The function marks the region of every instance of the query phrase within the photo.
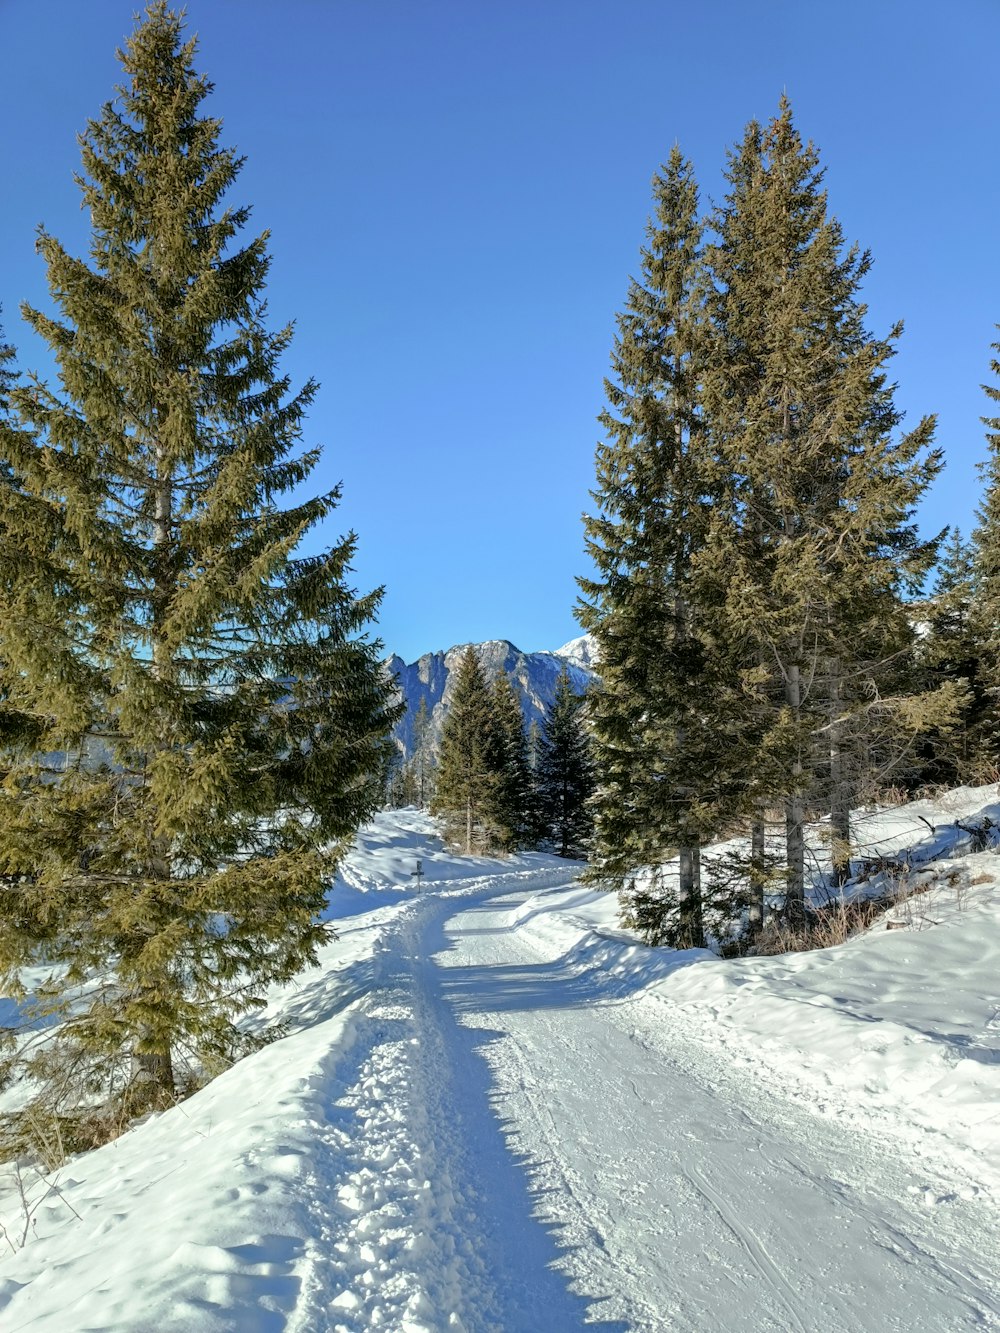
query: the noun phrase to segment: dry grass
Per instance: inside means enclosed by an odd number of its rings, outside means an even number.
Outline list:
[[[827,948],[842,944],[855,935],[867,929],[886,909],[889,904],[887,898],[847,901],[840,899],[812,912],[804,923],[796,925],[779,916],[769,920],[751,950],[754,955],[771,956],[784,953],[809,951]]]

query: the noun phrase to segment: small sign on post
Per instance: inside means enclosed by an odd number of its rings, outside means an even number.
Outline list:
[[[411,872],[411,877],[416,879],[418,890],[424,873],[422,865],[422,861],[418,859],[416,862],[416,867],[415,871]]]

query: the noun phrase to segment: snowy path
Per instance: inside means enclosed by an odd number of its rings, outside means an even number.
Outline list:
[[[318,967],[275,992],[260,1023],[287,1022],[289,1035],[239,1062],[184,1103],[65,1165],[51,1191],[32,1177],[37,1207],[24,1246],[0,1243],[1,1333],[574,1333],[944,1333],[1000,1327],[996,1197],[1000,919],[994,882],[935,930],[883,933],[825,953],[721,963],[707,954],[645,950],[616,926],[613,901],[571,883],[575,867],[538,853],[504,862],[453,857],[419,812],[387,812],[363,832],[333,896],[339,938],[324,948]],[[11,1182],[0,1196],[0,1226],[19,1236],[24,1212]],[[407,886],[417,856],[430,880],[418,894]]]
[[[320,1141],[313,1178],[315,1222],[299,1304],[288,1333],[380,1329],[409,1333],[436,1330],[538,1329],[538,1305],[558,1311],[558,1328],[583,1327],[587,1302],[572,1296],[559,1276],[548,1268],[558,1248],[532,1216],[532,1204],[522,1170],[510,1154],[490,1105],[487,1069],[467,1054],[471,1044],[442,998],[437,969],[426,953],[426,937],[440,932],[440,921],[464,905],[454,897],[425,896],[384,940],[376,957],[377,985],[355,1019],[355,1039],[330,1082],[336,1098]],[[492,877],[482,885],[494,891],[506,879],[524,879],[528,893],[568,877],[547,872]]]
[[[537,873],[515,888],[495,876],[470,897],[428,895],[404,916],[380,957],[378,990],[365,1003],[325,1136],[340,1176],[317,1194],[316,1236],[292,1329],[304,1333],[338,1330],[502,1330],[687,1330],[914,1333],[1000,1326],[995,1239],[973,1190],[920,1162],[919,1173],[858,1133],[819,1120],[725,1069],[662,1003],[609,990],[605,981],[538,955],[512,925],[527,897],[541,886]]]

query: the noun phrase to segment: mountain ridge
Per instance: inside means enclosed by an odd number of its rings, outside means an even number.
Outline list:
[[[521,704],[527,729],[534,722],[541,724],[554,698],[557,681],[564,667],[568,670],[573,689],[582,694],[596,678],[594,646],[589,636],[584,635],[553,651],[524,652],[509,640],[498,639],[472,644],[457,644],[448,649],[425,653],[414,662],[407,663],[395,653],[386,660],[387,669],[395,676],[400,696],[407,705],[406,711],[394,731],[394,738],[405,760],[414,754],[413,729],[421,698],[425,698],[430,718],[428,738],[432,752],[437,750],[454,689],[454,671],[469,645],[474,648],[487,680],[492,683],[503,673],[511,680]]]

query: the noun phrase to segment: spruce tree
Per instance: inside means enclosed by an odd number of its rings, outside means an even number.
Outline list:
[[[24,535],[5,518],[0,527],[5,580],[0,617],[4,798],[0,806],[0,875],[17,889],[0,944],[0,974],[15,989],[23,966],[44,960],[52,969],[42,1000],[56,1015],[74,1014],[40,1050],[34,1069],[56,1111],[110,1092],[126,1110],[167,1102],[195,1071],[216,1068],[240,1048],[234,1018],[262,1000],[264,989],[309,965],[330,932],[322,919],[332,870],[359,824],[378,807],[394,711],[376,644],[363,635],[381,594],[357,595],[347,582],[354,535],[315,555],[296,554],[337,505],[338,490],[304,499],[302,490],[320,454],[298,448],[314,382],[294,393],[280,366],[292,329],[268,330],[263,295],[268,269],[267,232],[239,244],[250,210],[222,204],[242,165],[237,153],[220,145],[220,122],[201,108],[212,85],[194,70],[195,41],[182,39],[182,17],[157,0],[120,54],[125,82],[83,136],[80,189],[93,226],[89,259],[76,258],[43,229],[38,240],[57,314],[23,310],[58,362],[58,387],[35,379],[11,392],[24,428],[4,431],[4,449],[26,511],[50,516],[28,544],[34,567],[17,549]]]
[[[412,736],[414,749],[413,761],[415,773],[417,803],[421,809],[426,809],[432,799],[434,762],[431,746],[431,719],[427,704],[426,695],[421,695],[420,703],[414,720]]]
[[[527,753],[529,784],[529,800],[527,818],[527,842],[529,846],[536,847],[549,836],[548,824],[542,805],[542,799],[539,784],[539,767],[542,750],[542,728],[537,718],[533,718],[527,730]]]
[[[943,549],[932,592],[917,612],[923,627],[917,642],[917,665],[929,689],[955,682],[963,682],[967,689],[954,728],[933,728],[921,748],[915,780],[921,784],[952,785],[982,781],[993,760],[989,752],[995,727],[986,679],[987,648],[982,631],[977,600],[976,546],[965,541],[956,527]]]
[[[538,799],[546,836],[551,839],[558,855],[565,857],[583,857],[588,847],[593,823],[588,803],[594,789],[594,776],[589,737],[584,717],[584,697],[573,691],[568,671],[565,666],[558,679],[555,698],[545,719],[536,776]]]
[[[613,377],[606,382],[608,408],[601,417],[607,440],[597,449],[596,513],[585,518],[588,550],[596,568],[596,577],[578,580],[585,597],[577,616],[596,641],[602,681],[590,696],[597,784],[594,800],[593,876],[620,890],[626,915],[639,922],[650,941],[697,945],[703,943],[699,848],[715,826],[729,768],[721,733],[723,702],[716,678],[724,663],[711,646],[709,623],[696,587],[697,557],[708,532],[713,489],[700,404],[701,361],[704,347],[697,190],[690,166],[676,148],[653,182],[654,208],[638,279],[631,281],[612,356]],[[680,852],[679,900],[665,889],[664,866]],[[637,875],[653,882],[652,892],[631,893]]]
[[[470,645],[465,650],[457,668],[455,686],[442,732],[435,792],[431,810],[443,818],[446,835],[453,844],[462,847],[467,855],[491,849],[497,786],[496,744],[492,696],[482,672],[474,647]]]
[[[757,752],[754,767],[759,809],[777,801],[784,805],[788,911],[800,919],[804,910],[805,856],[804,828],[811,801],[826,799],[834,831],[834,859],[842,874],[850,841],[849,811],[858,776],[858,742],[883,703],[879,675],[906,650],[913,634],[902,598],[917,589],[935,554],[936,542],[921,542],[912,523],[913,507],[941,465],[940,454],[930,449],[934,420],[927,417],[902,437],[885,370],[898,329],[882,340],[867,334],[859,289],[871,263],[869,254],[845,246],[839,224],[828,213],[817,152],[801,141],[784,98],[777,117],[766,129],[751,123],[729,164],[727,196],[713,219],[718,239],[707,251],[712,348],[706,362],[704,405],[721,486],[702,569],[714,571],[727,639],[742,652],[749,697],[745,720]]]
[[[503,851],[513,851],[531,841],[532,786],[527,739],[522,708],[518,697],[509,678],[503,672],[494,683],[492,691],[492,760],[497,774],[491,813],[495,845]]]

